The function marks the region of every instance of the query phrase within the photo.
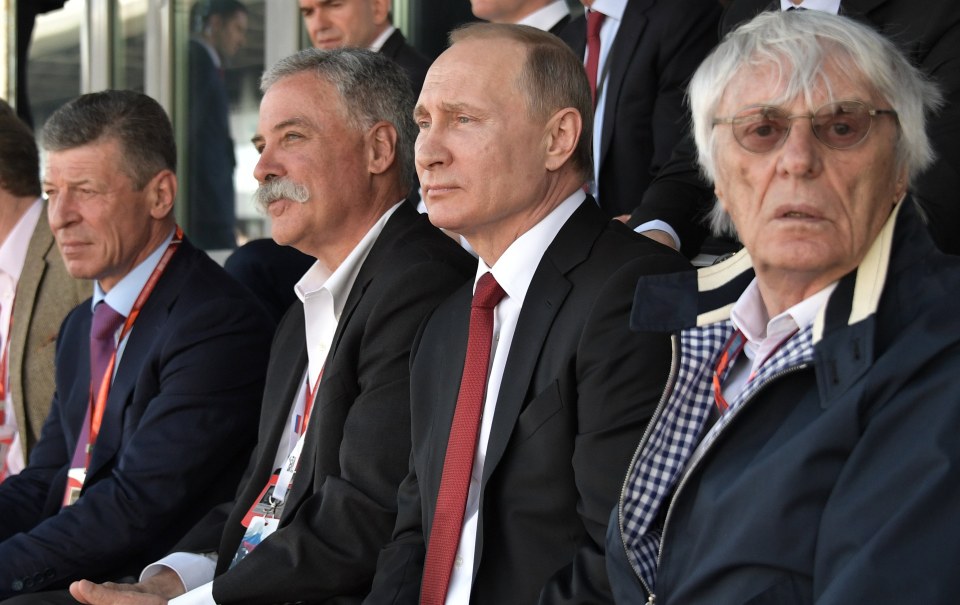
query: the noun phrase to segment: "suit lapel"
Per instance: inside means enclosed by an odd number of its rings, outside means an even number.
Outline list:
[[[602,167],[609,148],[614,130],[616,113],[622,88],[627,76],[628,69],[648,21],[645,13],[655,0],[630,0],[627,4],[616,36],[610,49],[607,90],[605,100],[601,136],[600,158],[596,165]]]
[[[336,380],[335,361],[337,352],[345,331],[350,324],[352,317],[372,280],[378,272],[380,264],[406,229],[420,216],[408,203],[404,202],[396,210],[387,222],[371,248],[359,271],[343,308],[325,364],[324,377],[321,382],[328,379]],[[301,499],[311,493],[317,450],[316,436],[319,431],[315,428],[323,420],[320,413],[311,413],[307,435],[297,471],[298,480],[294,481],[292,490],[285,506],[285,510],[294,510]],[[326,390],[321,386],[317,391],[313,405],[315,411],[321,410],[326,402],[321,400]],[[304,337],[304,364],[306,363]],[[302,375],[302,368],[298,375]]]
[[[29,241],[24,265],[17,286],[9,348],[9,374],[16,417],[22,422],[32,415],[26,413],[26,405],[23,389],[23,363],[27,348],[28,331],[32,323],[37,294],[48,266],[47,257],[50,253],[60,254],[54,245],[54,238],[48,225],[45,207]],[[39,314],[35,320],[34,330],[49,330],[51,341],[56,338],[59,322],[54,318]]]
[[[586,260],[596,239],[604,229],[607,221],[592,198],[588,198],[568,220],[548,248],[534,275],[521,311],[507,360],[498,397],[484,463],[482,483],[485,484],[502,457],[520,414],[530,395],[531,383],[545,340],[553,327],[556,317],[573,286],[565,275]]]

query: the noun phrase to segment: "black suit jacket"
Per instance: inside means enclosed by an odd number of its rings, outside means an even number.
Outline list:
[[[402,33],[397,29],[387,39],[379,51],[396,62],[407,74],[410,79],[413,92],[415,98],[419,96],[428,70],[432,61],[407,43]]]
[[[485,457],[471,604],[545,603],[603,603],[612,600],[604,569],[604,534],[609,513],[617,499],[627,463],[659,397],[668,371],[670,343],[664,336],[633,333],[627,328],[631,302],[639,274],[681,270],[689,266],[678,254],[607,219],[592,200],[586,200],[561,229],[537,267],[522,307],[504,372]],[[468,283],[430,315],[415,345],[411,363],[412,451],[410,473],[400,488],[398,519],[393,541],[381,554],[373,590],[366,603],[417,603],[426,544],[429,536],[466,350],[472,283]],[[639,259],[635,265],[618,270],[632,259]]]
[[[960,240],[956,236],[960,228],[960,205],[955,198],[960,186],[960,11],[951,0],[929,0],[921,6],[909,0],[842,0],[840,13],[870,25],[897,43],[913,63],[936,81],[945,95],[946,105],[928,121],[928,132],[938,157],[934,165],[914,182],[911,193],[926,217],[930,232],[940,249],[950,254],[960,254]],[[713,187],[700,177],[694,142],[688,136],[678,147],[671,161],[660,173],[633,214],[630,224],[634,226],[653,219],[665,220],[677,231],[688,256],[695,255],[708,231],[700,219],[714,204]],[[762,11],[779,9],[779,3],[768,0],[733,0],[724,13],[721,23],[721,36]]]
[[[212,592],[218,604],[293,602],[359,602],[369,589],[380,548],[388,541],[395,522],[397,486],[406,474],[409,451],[409,351],[417,328],[430,310],[470,277],[474,259],[405,203],[389,219],[362,266],[342,313],[316,397],[299,469],[277,530],[232,569],[227,570],[245,531],[240,522],[269,479],[280,440],[286,437],[286,420],[305,371],[307,361],[303,304],[296,302],[283,319],[276,334],[267,375],[258,445],[235,501],[210,514],[178,546],[179,550],[207,551],[219,549],[218,569]]]
[[[683,102],[687,81],[706,54],[716,43],[716,26],[720,13],[719,4],[708,0],[629,0],[608,59],[608,84],[603,116],[598,116],[593,123],[602,130],[597,179],[600,205],[611,217],[626,214],[638,205],[640,193],[644,191],[662,166],[683,134],[686,124]],[[582,15],[571,22],[560,35],[579,56],[584,57],[586,41],[586,18]]]
[[[80,499],[71,507],[61,508],[68,471],[88,405],[90,384],[89,335],[92,316],[89,300],[76,307],[65,319],[56,346],[56,390],[51,410],[25,470],[0,485],[0,599],[24,592],[66,587],[69,581],[85,578],[103,580],[133,574],[162,555],[208,510],[232,494],[252,447],[272,325],[251,296],[203,253],[184,240],[137,318],[116,371],[100,432]]]

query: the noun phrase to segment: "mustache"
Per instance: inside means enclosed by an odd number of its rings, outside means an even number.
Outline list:
[[[309,198],[309,192],[306,186],[296,182],[286,177],[282,177],[272,179],[260,185],[257,189],[254,195],[254,202],[265,212],[270,203],[279,199],[288,199],[302,204],[307,202]]]

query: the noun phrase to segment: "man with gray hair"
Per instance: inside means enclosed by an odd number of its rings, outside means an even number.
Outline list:
[[[395,525],[397,487],[406,472],[410,446],[408,356],[418,325],[434,306],[468,278],[474,259],[402,200],[413,179],[413,104],[409,84],[401,70],[384,55],[361,49],[307,50],[279,62],[263,75],[259,124],[253,142],[261,157],[254,173],[261,185],[256,196],[272,219],[272,235],[278,244],[292,246],[317,260],[295,287],[299,299],[282,319],[276,334],[264,392],[259,443],[236,498],[201,521],[178,546],[179,551],[145,570],[138,585],[121,587],[76,583],[70,591],[85,603],[160,603],[177,596],[176,603],[358,602],[370,588],[378,553]]]
[[[700,165],[713,182],[718,200],[714,223],[733,227],[746,249],[718,265],[656,282],[640,279],[631,327],[674,331],[674,377],[628,471],[621,499],[609,523],[607,568],[618,603],[697,604],[702,603],[851,604],[901,600],[928,605],[955,603],[960,586],[955,567],[960,555],[956,503],[960,498],[960,384],[960,319],[954,309],[960,290],[960,261],[937,251],[907,193],[911,180],[933,160],[924,117],[941,99],[935,87],[882,35],[852,20],[815,11],[765,12],[731,34],[700,66],[689,87]],[[655,310],[640,303],[653,292],[674,304]]]

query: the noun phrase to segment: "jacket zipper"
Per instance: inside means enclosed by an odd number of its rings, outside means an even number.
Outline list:
[[[669,503],[662,530],[657,556],[656,567],[659,568],[665,543],[665,539],[675,502],[690,476],[716,443],[716,439],[702,451],[699,457],[690,461],[680,480]],[[810,362],[804,362],[798,365],[779,371],[768,378],[754,393],[749,399],[745,401],[731,413],[735,414],[722,430],[727,430],[737,417],[769,384],[786,375],[805,369],[810,366]],[[654,604],[656,600],[647,600],[650,605]],[[654,599],[652,592],[650,599]]]
[[[675,385],[679,371],[678,356],[678,341],[679,337],[675,334],[671,334],[671,346],[672,350],[670,368],[664,390],[653,415],[647,425],[632,458],[622,485],[618,506],[618,520],[622,545],[627,560],[648,595],[648,605],[654,605],[656,596],[641,576],[637,566],[630,557],[623,531],[624,521],[624,503],[626,491],[635,465],[639,458],[640,453],[649,438],[652,429],[662,412],[667,400]]]

